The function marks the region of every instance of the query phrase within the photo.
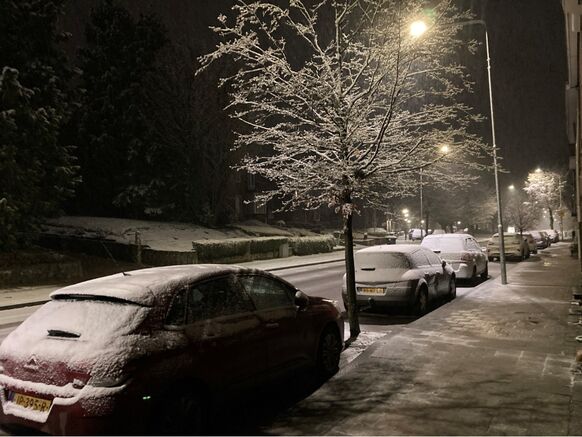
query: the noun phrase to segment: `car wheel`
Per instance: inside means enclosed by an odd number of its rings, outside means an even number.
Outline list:
[[[477,281],[477,272],[476,265],[473,270],[472,275],[470,279],[470,282],[473,286]]]
[[[483,272],[482,272],[480,276],[482,280],[487,280],[489,276],[488,271],[488,263],[487,263],[485,268]]]
[[[332,376],[336,373],[339,367],[340,356],[342,349],[341,339],[335,327],[330,326],[326,327],[321,335],[318,348],[316,366],[318,375],[323,378],[328,378]]]
[[[417,316],[422,316],[428,313],[428,294],[427,290],[424,287],[419,291],[415,305],[415,311],[414,311]]]
[[[451,301],[455,299],[456,297],[456,282],[455,277],[451,277],[451,279],[449,283],[449,300]]]
[[[175,393],[168,392],[168,396],[164,396],[163,402],[160,406],[159,413],[155,418],[155,424],[154,428],[159,435],[197,435],[204,434],[207,429],[210,409],[207,402],[201,397],[188,392],[181,392]]]

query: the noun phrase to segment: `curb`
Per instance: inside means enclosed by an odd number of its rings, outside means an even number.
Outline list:
[[[323,264],[327,264],[339,262],[344,261],[344,257],[339,259],[330,260],[322,261],[314,261],[314,262],[295,265],[282,266],[278,267],[262,269],[269,272],[289,269],[296,268],[306,267],[311,266]]]
[[[0,312],[4,310],[8,310],[22,308],[30,306],[34,306],[43,304],[51,300],[49,299],[44,299],[46,300],[41,300],[26,302],[16,304],[4,305],[0,306]]]

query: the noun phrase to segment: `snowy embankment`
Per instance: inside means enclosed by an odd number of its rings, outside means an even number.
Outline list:
[[[164,222],[124,219],[103,217],[65,216],[59,218],[47,220],[41,230],[46,233],[71,237],[105,239],[125,244],[135,244],[137,232],[142,245],[146,245],[155,250],[170,251],[188,251],[192,249],[192,242],[199,241],[245,238],[252,236],[293,236],[318,235],[303,229],[285,228],[273,226],[254,220],[236,224],[218,229],[208,228],[190,223]]]

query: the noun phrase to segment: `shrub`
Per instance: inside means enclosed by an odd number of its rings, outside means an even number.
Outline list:
[[[327,252],[331,252],[335,243],[335,238],[331,235],[324,235],[320,236],[298,237],[289,238],[289,243],[293,250],[293,255],[306,255]]]
[[[227,240],[210,240],[196,241],[192,243],[193,248],[197,250],[199,262],[212,262],[234,257],[243,257],[250,252],[250,239],[229,239]]]
[[[263,237],[261,238],[250,239],[250,253],[253,254],[278,251],[280,246],[289,242],[287,237]]]

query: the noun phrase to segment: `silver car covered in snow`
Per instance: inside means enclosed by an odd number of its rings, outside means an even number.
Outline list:
[[[356,296],[358,308],[388,308],[396,306],[408,306],[413,308],[417,314],[421,315],[428,312],[430,301],[439,297],[455,298],[456,294],[455,274],[452,268],[437,255],[433,252],[418,245],[411,245],[399,244],[374,246],[357,251],[354,256],[355,262]],[[347,300],[346,277],[344,274],[344,282],[342,293],[344,304],[347,309]]]
[[[488,277],[488,262],[487,255],[483,251],[474,237],[468,234],[443,234],[439,235],[427,235],[420,245],[427,248],[436,253],[452,267],[455,272],[457,278],[470,279],[475,280],[479,277],[486,280]]]

